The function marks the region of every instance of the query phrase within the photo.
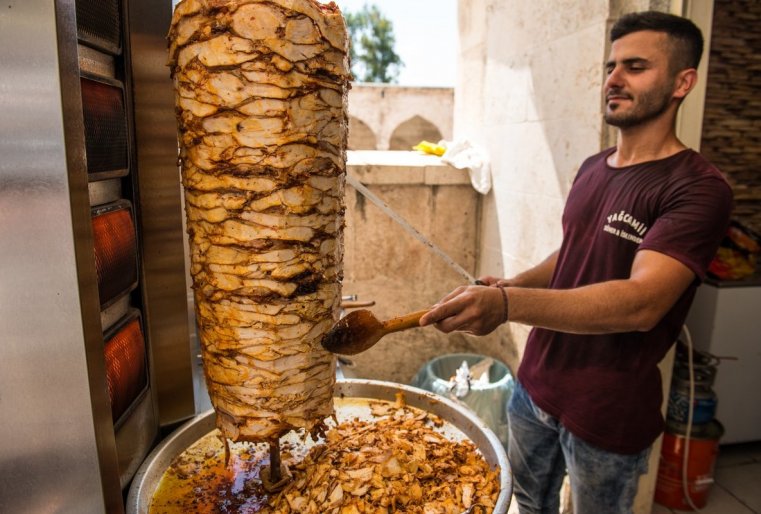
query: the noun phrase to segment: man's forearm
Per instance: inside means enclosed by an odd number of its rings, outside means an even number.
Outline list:
[[[690,269],[675,259],[657,252],[643,250],[637,253],[629,279],[612,280],[570,289],[507,288],[509,303],[509,320],[530,325],[564,332],[592,334],[651,330],[672,307],[696,276]]]
[[[507,295],[508,321],[569,333],[594,334],[651,330],[673,306],[695,278],[694,272],[675,258],[655,251],[640,250],[635,257],[629,277],[567,289],[551,289],[546,287],[557,260],[557,254],[553,254],[540,264],[515,279],[517,285],[506,284],[503,290]],[[495,287],[461,286],[439,302],[420,320],[421,326],[433,324],[446,333],[458,330],[478,335],[488,334],[504,321],[504,297]],[[525,284],[537,284],[541,287],[520,287]],[[509,281],[503,279],[499,281],[490,281],[491,285]]]
[[[650,330],[652,321],[658,315],[649,313],[647,296],[628,280],[617,280],[578,288],[561,290],[555,289],[512,287],[506,289],[509,300],[509,321],[570,333],[593,334]]]

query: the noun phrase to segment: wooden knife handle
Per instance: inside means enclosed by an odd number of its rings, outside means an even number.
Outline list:
[[[404,330],[410,328],[419,327],[419,321],[421,317],[430,311],[430,309],[427,309],[419,311],[390,319],[383,322],[384,330],[388,333]]]

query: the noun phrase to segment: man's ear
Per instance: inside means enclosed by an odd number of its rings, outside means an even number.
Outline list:
[[[681,100],[694,88],[697,83],[698,77],[696,68],[687,68],[677,73],[675,78],[673,98]]]

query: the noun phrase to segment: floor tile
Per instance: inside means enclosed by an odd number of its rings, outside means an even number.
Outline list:
[[[710,492],[707,504],[700,512],[704,514],[761,514],[761,442],[755,442],[722,446],[717,460],[715,472],[715,483]],[[654,503],[650,514],[683,514],[691,511],[676,510]],[[508,514],[518,514],[517,504],[513,498]]]
[[[508,510],[508,514],[517,514],[519,513],[518,506],[517,501],[516,503],[514,496],[511,501],[511,503]]]
[[[755,441],[757,442],[745,443],[743,444],[749,455],[753,456],[757,462],[761,462],[761,441]]]
[[[715,478],[717,483],[729,493],[746,505],[753,511],[761,513],[761,463],[749,464],[717,469]]]
[[[653,508],[652,506],[651,514],[671,514],[673,511],[670,509],[659,504],[655,503],[653,503]]]
[[[701,514],[757,514],[752,510],[736,499],[735,497],[722,487],[714,484],[709,494],[707,504],[700,511]],[[674,509],[673,512],[677,513],[692,512],[688,511],[678,510]]]
[[[717,469],[732,466],[740,465],[755,462],[761,462],[761,443],[744,443],[720,446],[716,465]]]

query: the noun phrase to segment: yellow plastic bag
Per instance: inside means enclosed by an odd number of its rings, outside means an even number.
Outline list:
[[[413,149],[424,153],[431,154],[438,156],[442,156],[446,151],[446,147],[441,145],[423,140],[419,143],[413,147]]]

